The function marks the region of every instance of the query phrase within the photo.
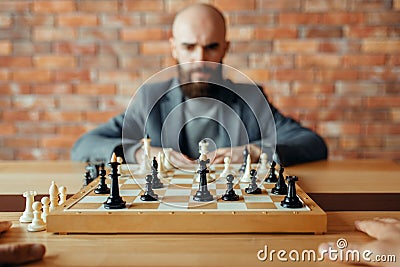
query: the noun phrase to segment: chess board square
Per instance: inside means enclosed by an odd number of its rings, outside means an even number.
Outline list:
[[[272,202],[271,198],[267,195],[244,195],[243,197],[246,203],[255,202],[261,203]]]
[[[96,210],[100,208],[103,204],[103,202],[99,203],[92,203],[86,202],[88,203],[77,203],[72,206],[73,207],[68,208],[68,210]]]
[[[213,201],[211,202],[191,202],[188,204],[188,208],[191,209],[197,209],[201,210],[208,209],[217,209],[217,202]]]
[[[139,210],[145,210],[149,209],[152,210],[156,210],[159,208],[160,204],[160,202],[156,201],[147,202],[141,201],[138,203],[139,202],[134,202],[130,203],[129,207],[127,208],[132,209]]]
[[[188,203],[190,198],[190,196],[188,195],[166,195],[159,199],[163,202],[168,203]]]
[[[219,196],[221,196],[225,194],[226,193],[226,189],[216,189],[216,194]],[[242,196],[242,191],[239,189],[234,189],[235,193],[240,196],[241,194]]]
[[[273,202],[279,202],[279,203],[283,200],[285,196],[281,195],[279,195],[269,194],[270,197]]]
[[[279,210],[292,211],[296,212],[294,211],[309,211],[309,208],[307,206],[303,206],[302,208],[291,209],[282,207],[280,204],[280,202],[276,202],[274,203],[276,207]]]
[[[190,184],[190,186],[193,182],[193,179],[191,178],[172,178],[169,183],[172,184]]]
[[[136,198],[136,196],[126,196],[122,198],[124,199],[123,200],[127,202],[125,203],[130,203],[134,201]]]
[[[97,195],[91,196],[89,195],[84,197],[78,202],[81,203],[102,203],[106,201],[108,197],[108,195]]]
[[[191,194],[192,190],[191,188],[183,188],[179,189],[169,188],[168,189],[165,194],[165,196],[189,196]]]
[[[271,203],[246,203],[247,210],[248,209],[262,209],[266,210],[271,209],[277,209],[275,203],[269,202]]]
[[[143,190],[139,189],[136,189],[132,190],[120,190],[120,196],[124,197],[129,196],[136,196]]]
[[[138,178],[136,177],[132,179],[128,179],[130,180],[126,182],[129,184],[146,184],[146,182],[144,178]]]
[[[180,202],[170,203],[160,202],[159,205],[158,210],[171,211],[176,211],[178,209],[187,209],[188,205],[188,203],[186,202]]]
[[[224,211],[234,211],[245,210],[246,208],[246,204],[241,202],[233,201],[231,202],[225,201],[221,202],[217,202],[218,211],[219,210]]]
[[[123,184],[120,186],[120,190],[131,190],[140,189],[142,188],[141,185],[135,184]]]
[[[271,188],[275,187],[275,183],[263,183],[263,187],[266,189],[273,189]]]
[[[209,189],[210,194],[214,196],[214,200],[216,198],[217,192],[216,194],[216,189]],[[193,188],[190,194],[192,200],[192,196],[195,195],[198,190],[198,188]]]

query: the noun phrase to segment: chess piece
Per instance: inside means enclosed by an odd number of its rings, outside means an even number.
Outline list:
[[[146,182],[145,189],[145,191],[143,195],[141,195],[140,199],[143,201],[155,201],[158,199],[158,195],[154,193],[154,192],[152,188],[152,180],[154,179],[154,175],[147,175],[145,178]]]
[[[269,170],[267,177],[265,180],[265,182],[271,183],[275,183],[279,180],[278,179],[276,175],[276,168],[275,170],[276,162],[274,161],[273,160]]]
[[[298,197],[296,193],[296,188],[295,183],[298,179],[298,177],[296,176],[287,176],[286,179],[288,183],[288,191],[283,201],[281,201],[281,206],[285,208],[294,208],[292,209],[298,208],[302,208],[303,206],[303,204]]]
[[[109,176],[111,179],[111,184],[110,195],[104,203],[104,208],[109,209],[122,209],[126,207],[126,203],[121,197],[119,191],[119,185],[118,178],[120,175],[118,172],[118,166],[121,164],[117,161],[116,157],[115,152],[112,157],[111,161],[109,164],[111,167],[111,174],[110,172]]]
[[[274,188],[271,189],[271,193],[277,195],[286,195],[288,190],[287,185],[286,185],[283,173],[284,171],[284,167],[281,166],[279,172],[278,179],[277,183],[276,183]]]
[[[210,161],[206,156],[205,154],[202,154],[199,159],[199,168],[197,172],[199,175],[200,180],[198,192],[197,190],[196,194],[193,196],[193,200],[201,202],[213,201],[213,197],[209,191],[207,185],[207,173],[209,173],[209,170],[207,169],[207,165]]]
[[[232,168],[230,162],[231,164],[231,160],[230,157],[226,156],[228,157],[224,157],[224,168],[219,177],[222,178],[228,177],[226,176],[230,174],[234,175],[235,173],[234,169]]]
[[[49,189],[50,203],[50,211],[53,211],[58,205],[59,196],[58,195],[59,192],[58,187],[54,181],[53,180]]]
[[[43,210],[41,217],[42,219],[46,224],[47,220],[47,216],[49,213],[50,204],[50,200],[49,198],[45,196],[46,197],[42,197],[41,201],[43,209]]]
[[[207,155],[209,151],[208,149],[209,145],[208,141],[206,139],[202,139],[199,143],[199,154],[202,155]]]
[[[204,139],[199,142],[199,151],[200,155],[199,160],[200,162],[200,158],[207,159],[208,148],[209,144],[207,140],[205,139]],[[206,179],[208,183],[213,182],[214,180],[209,171],[206,174]],[[195,177],[196,182],[200,182],[200,173],[196,172]],[[208,163],[210,162],[209,160]],[[207,169],[207,166],[206,167]]]
[[[242,182],[250,182],[251,180],[251,176],[250,172],[251,168],[251,157],[249,153],[247,156],[247,157],[245,170],[241,179]]]
[[[109,194],[110,192],[110,187],[109,189],[106,183],[106,174],[105,165],[103,162],[100,167],[99,176],[100,176],[99,181],[99,183],[97,187],[94,191],[95,194]]]
[[[245,148],[243,152],[243,164],[241,166],[239,170],[239,173],[244,173],[245,169],[246,169],[247,161],[247,160],[249,153],[247,146],[245,146]]]
[[[226,178],[227,182],[227,188],[226,193],[222,196],[222,200],[227,201],[237,201],[239,200],[239,196],[236,193],[233,188],[234,186],[233,182],[234,178],[233,175],[229,174]]]
[[[253,168],[250,172],[250,177],[251,181],[248,188],[245,189],[245,192],[248,194],[261,194],[262,192],[261,188],[258,187],[257,182],[257,171],[254,169]]]
[[[163,186],[163,184],[158,177],[158,164],[156,158],[157,157],[154,157],[152,163],[152,188],[156,189],[164,187]]]
[[[61,186],[60,188],[59,186],[59,201],[58,205],[61,205],[66,202],[67,194],[67,188],[65,186]]]
[[[259,175],[262,174],[264,174],[268,172],[268,155],[266,153],[262,153],[260,156],[260,163],[258,168],[257,171]]]
[[[42,206],[41,202],[35,201],[32,206],[33,210],[33,217],[34,215],[32,222],[28,225],[27,230],[31,232],[35,232],[42,231],[46,230],[46,225],[41,216],[42,216],[42,210],[41,212]]]
[[[151,140],[147,134],[146,135],[144,139],[142,139],[143,146],[143,151],[142,159],[139,170],[139,173],[143,174],[147,173],[151,171],[150,152],[150,146]]]
[[[85,173],[84,179],[83,182],[83,186],[87,186],[89,184],[93,181],[93,179],[89,170],[88,169]]]
[[[26,198],[25,209],[22,215],[20,216],[19,221],[22,223],[28,223],[32,222],[33,218],[33,212],[32,205],[34,201],[34,196],[38,195],[37,194],[36,191],[27,191],[23,193],[23,196]]]
[[[172,148],[165,148],[164,151],[164,166],[168,172],[168,170],[173,170],[174,168],[172,164],[171,164],[169,160],[170,158],[170,153],[172,152]]]
[[[166,178],[167,176],[167,171],[164,165],[164,153],[160,152],[157,155],[157,162],[159,163],[158,174],[158,178]]]

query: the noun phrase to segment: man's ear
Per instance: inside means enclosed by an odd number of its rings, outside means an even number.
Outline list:
[[[229,51],[230,45],[230,41],[226,41],[225,44],[225,49],[224,54],[225,54]]]
[[[176,60],[177,60],[177,56],[176,47],[175,41],[173,37],[170,37],[169,40],[171,52],[172,57]]]

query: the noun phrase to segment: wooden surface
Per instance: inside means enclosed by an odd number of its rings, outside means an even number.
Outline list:
[[[272,262],[268,259],[264,262],[257,260],[257,252],[267,246],[269,251],[273,249],[290,251],[317,250],[318,245],[322,242],[335,242],[340,238],[345,238],[349,244],[373,240],[363,233],[354,231],[353,220],[380,217],[391,217],[400,218],[400,212],[328,212],[328,233],[324,235],[252,234],[115,234],[111,235],[103,234],[82,234],[58,235],[45,232],[30,233],[26,231],[26,224],[17,223],[20,213],[6,212],[8,213],[0,213],[0,220],[11,220],[15,223],[11,230],[1,235],[0,243],[20,242],[24,243],[37,242],[45,244],[47,248],[45,258],[40,262],[34,264],[34,266],[231,266],[287,266],[291,265],[302,266],[344,266],[343,264],[324,261],[320,262],[279,262],[276,257]]]

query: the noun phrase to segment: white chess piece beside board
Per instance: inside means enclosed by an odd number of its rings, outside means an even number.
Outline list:
[[[143,192],[145,175],[135,173],[141,167],[137,165],[124,165],[119,183],[121,196],[127,202],[127,208],[115,210],[108,210],[103,207],[103,203],[109,195],[98,195],[93,192],[99,183],[98,178],[51,212],[47,217],[47,231],[58,233],[311,233],[320,234],[326,232],[327,226],[326,213],[296,184],[297,194],[304,204],[303,208],[297,209],[286,209],[281,207],[280,203],[284,196],[274,195],[270,192],[274,184],[259,182],[262,190],[262,195],[251,195],[244,192],[249,183],[240,182],[236,183],[234,188],[239,196],[239,201],[223,201],[221,197],[226,189],[226,179],[220,178],[207,185],[214,197],[214,201],[201,203],[193,201],[192,197],[199,184],[194,180],[195,164],[192,173],[178,170],[169,171],[169,177],[162,179],[165,188],[155,189],[159,197],[159,201],[149,202],[140,201],[140,196]],[[216,165],[213,170],[218,178],[224,167]],[[239,169],[239,165],[233,167]]]

